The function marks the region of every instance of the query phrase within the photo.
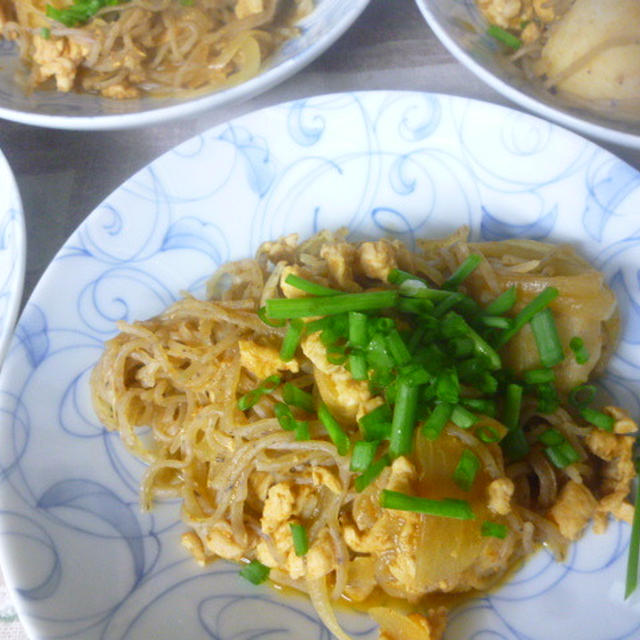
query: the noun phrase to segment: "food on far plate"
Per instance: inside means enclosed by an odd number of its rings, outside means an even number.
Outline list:
[[[28,88],[54,88],[64,93],[72,90],[96,93],[115,99],[133,98],[145,95],[207,90],[239,84],[256,75],[269,55],[287,39],[295,34],[295,22],[313,9],[313,0],[54,0],[50,2],[27,0],[0,0],[0,36],[18,41],[21,57],[29,67]]]
[[[530,76],[542,78],[548,88],[604,106],[611,105],[638,117],[640,106],[640,3],[636,0],[515,0],[508,2],[501,0],[478,0],[479,7],[492,25],[490,32],[508,46]]]
[[[226,264],[210,279],[208,300],[187,297],[148,321],[118,324],[121,333],[109,341],[91,377],[93,403],[106,428],[119,431],[126,448],[149,464],[141,489],[143,507],[150,508],[155,498],[174,495],[182,499],[183,543],[201,565],[222,558],[244,564],[240,574],[255,584],[267,580],[307,593],[325,625],[338,639],[348,639],[334,612],[340,602],[369,613],[385,640],[437,640],[447,625],[447,606],[459,594],[473,594],[496,585],[523,558],[545,543],[561,561],[570,542],[579,539],[591,522],[596,532],[604,531],[610,516],[631,522],[634,511],[628,498],[634,474],[633,447],[636,425],[621,407],[599,405],[591,378],[601,372],[616,345],[618,318],[616,299],[599,273],[569,247],[524,240],[471,243],[464,227],[447,238],[420,240],[417,252],[395,239],[348,243],[345,231],[320,233],[301,243],[295,234],[261,245],[256,258]]]

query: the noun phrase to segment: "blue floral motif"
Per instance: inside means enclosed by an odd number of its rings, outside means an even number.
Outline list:
[[[237,568],[221,561],[200,569],[178,543],[183,530],[179,500],[162,501],[149,515],[138,508],[139,483],[146,466],[126,451],[117,434],[102,429],[91,405],[89,379],[103,342],[117,332],[116,321],[149,318],[189,291],[199,291],[220,262],[248,257],[260,243],[294,231],[304,237],[320,229],[348,226],[351,238],[396,236],[413,245],[421,236],[438,236],[467,223],[473,237],[487,240],[516,237],[573,242],[600,268],[620,299],[624,335],[601,387],[636,416],[640,416],[640,185],[637,173],[595,146],[547,123],[494,106],[457,98],[406,92],[374,92],[310,98],[244,116],[183,144],[131,178],[94,211],[67,242],[24,309],[0,377],[0,554],[21,615],[39,637],[75,637],[91,640],[136,640],[168,637],[211,638],[216,640],[287,639],[331,640],[307,599],[282,596],[266,586],[253,587],[237,577]],[[621,594],[629,527],[616,522],[603,537],[590,534],[573,548],[564,564],[539,552],[500,588],[453,611],[446,636],[447,640],[620,640],[640,637],[638,615]],[[377,632],[368,617],[340,612],[341,620],[352,637],[373,640]],[[565,616],[560,627],[554,614],[579,605],[579,616]],[[0,246],[13,244],[0,217]],[[324,0],[320,7],[341,10],[343,0]],[[551,612],[544,616],[531,616],[531,610]]]

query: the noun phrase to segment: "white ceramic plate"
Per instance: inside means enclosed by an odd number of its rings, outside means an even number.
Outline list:
[[[104,432],[91,409],[88,381],[104,340],[114,335],[114,321],[148,318],[178,298],[183,289],[201,295],[206,278],[224,261],[253,255],[260,242],[295,230],[306,236],[319,229],[349,225],[355,238],[393,233],[411,245],[417,237],[442,234],[467,223],[477,239],[519,236],[575,243],[605,274],[620,296],[625,325],[624,337],[606,383],[622,404],[639,416],[640,352],[640,174],[592,144],[547,122],[503,108],[464,99],[417,93],[372,92],[319,97],[269,108],[215,128],[167,153],[121,186],[73,234],[47,270],[21,317],[0,383],[0,556],[22,620],[34,638],[73,637],[104,640],[178,638],[328,640],[328,636],[305,599],[281,596],[268,586],[254,587],[238,578],[236,567],[220,562],[202,571],[180,547],[179,503],[169,502],[144,515],[138,508],[138,483],[144,468],[122,448],[118,436]],[[566,564],[554,564],[543,551],[495,594],[470,602],[452,615],[447,639],[621,640],[640,636],[640,600],[622,601],[628,528],[613,523],[606,536],[590,536],[575,546]],[[376,633],[367,617],[351,615],[344,619],[354,637],[372,639]]]
[[[486,33],[487,23],[477,6],[477,0],[416,0],[417,5],[436,35],[455,57],[485,82],[511,100],[545,117],[599,139],[634,148],[640,148],[640,119],[633,122],[623,121],[612,112],[598,111],[577,106],[559,94],[553,95],[540,84],[527,79],[519,67],[511,62],[497,42]]]
[[[295,74],[321,54],[347,30],[367,6],[369,0],[315,0],[315,10],[298,23],[299,34],[287,42],[267,61],[263,70],[256,76],[237,86],[213,91],[200,96],[154,97],[126,100],[113,100],[91,94],[74,92],[62,93],[41,89],[28,94],[16,81],[16,76],[25,73],[14,43],[0,39],[0,118],[37,126],[78,130],[99,130],[143,126],[200,113],[206,110],[243,101],[264,92]]]
[[[8,347],[21,302],[24,282],[26,253],[26,237],[21,198],[11,169],[4,155],[0,151],[0,365]]]

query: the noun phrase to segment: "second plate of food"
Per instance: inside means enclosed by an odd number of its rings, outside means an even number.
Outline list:
[[[317,97],[268,108],[217,127],[173,149],[123,184],[88,217],[57,254],[25,307],[0,380],[1,559],[22,620],[33,637],[134,638],[376,638],[378,622],[390,638],[567,638],[610,640],[633,637],[639,630],[637,596],[624,597],[632,507],[626,500],[632,476],[632,421],[610,404],[638,418],[639,239],[640,174],[591,142],[529,115],[466,99],[412,92],[370,92]],[[611,355],[596,398],[586,380]]]

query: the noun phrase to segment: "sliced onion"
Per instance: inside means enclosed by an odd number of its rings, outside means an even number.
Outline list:
[[[309,596],[314,607],[325,627],[339,640],[353,640],[350,636],[346,634],[339,624],[335,615],[334,609],[330,601],[325,577],[314,579],[306,579],[307,587]]]

